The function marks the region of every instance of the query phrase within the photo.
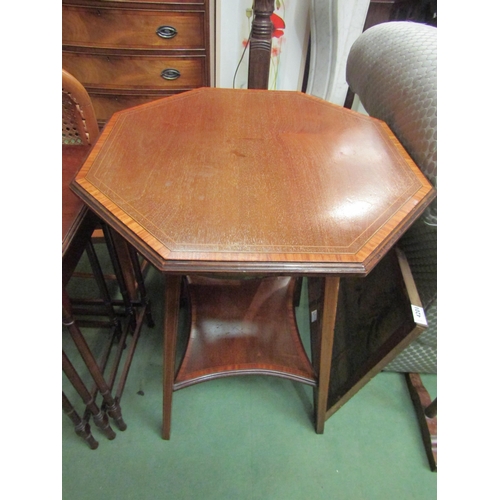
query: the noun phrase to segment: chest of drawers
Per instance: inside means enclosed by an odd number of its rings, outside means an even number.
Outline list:
[[[209,0],[115,0],[62,0],[62,66],[83,84],[91,97],[99,124],[103,125],[114,112],[172,94],[204,86],[210,86],[210,57]]]

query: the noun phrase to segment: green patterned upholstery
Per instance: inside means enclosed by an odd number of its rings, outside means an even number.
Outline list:
[[[433,185],[437,187],[437,28],[422,24],[407,22],[390,22],[377,25],[364,32],[352,46],[347,62],[346,75],[351,90],[358,95],[363,106],[369,114],[386,122],[398,138],[415,162]],[[437,198],[399,242],[408,259],[426,314],[429,327],[423,334],[384,368],[390,371],[429,373],[437,373]]]

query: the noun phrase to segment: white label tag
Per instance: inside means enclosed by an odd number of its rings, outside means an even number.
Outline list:
[[[411,305],[413,316],[414,321],[418,324],[424,326],[428,326],[427,321],[425,315],[424,309],[421,307],[413,305]]]
[[[311,313],[311,322],[315,322],[317,319],[317,310],[313,310]]]

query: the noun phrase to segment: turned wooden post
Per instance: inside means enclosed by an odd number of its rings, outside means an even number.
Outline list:
[[[116,434],[110,426],[106,412],[101,410],[98,406],[74,367],[64,351],[62,351],[62,367],[63,371],[93,416],[94,422],[103,432],[108,439],[111,440],[115,438]]]
[[[68,294],[63,288],[62,293],[62,305],[63,325],[66,326],[81,356],[100,392],[103,397],[107,412],[114,420],[120,430],[122,431],[126,430],[127,426],[123,419],[119,403],[116,399],[112,397],[110,389],[83,335],[75,321],[72,315],[71,304]],[[92,397],[86,393],[84,397],[81,393],[80,395],[87,405],[91,404]],[[63,352],[63,361],[65,356]]]
[[[270,18],[274,10],[275,3],[274,0],[255,0],[254,9],[254,17],[250,39],[249,54],[249,62],[248,89],[267,89],[268,87],[273,25]]]
[[[67,397],[63,391],[62,394],[62,407],[64,411],[69,417],[72,420],[76,434],[81,437],[89,444],[90,448],[94,450],[98,447],[98,443],[93,436],[90,429],[90,424],[82,419],[78,414]]]

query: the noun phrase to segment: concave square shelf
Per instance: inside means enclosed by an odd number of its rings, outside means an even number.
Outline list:
[[[255,374],[276,376],[315,386],[317,377],[303,347],[296,324],[294,309],[294,290],[297,279],[290,277],[278,277],[255,279],[233,279],[198,277],[188,277],[188,291],[191,318],[189,338],[184,356],[175,379],[174,391],[197,383],[225,376]]]

